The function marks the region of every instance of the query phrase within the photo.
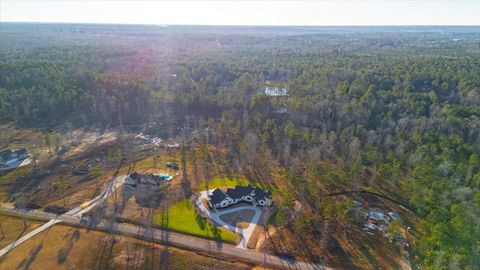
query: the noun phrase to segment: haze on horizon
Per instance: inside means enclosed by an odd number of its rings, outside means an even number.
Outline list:
[[[179,24],[202,25],[480,25],[480,1],[451,0],[437,1],[358,0],[340,1],[203,1],[128,1],[115,1],[103,0],[97,1],[59,0],[55,1],[35,0],[0,0],[0,22],[54,22],[77,23],[110,23],[133,24]]]

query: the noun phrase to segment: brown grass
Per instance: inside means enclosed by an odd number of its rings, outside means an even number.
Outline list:
[[[0,231],[0,249],[3,248],[22,236],[23,235],[33,230],[41,225],[43,223],[35,221],[27,220],[26,221],[27,228],[24,228],[23,219],[4,215],[0,215],[0,225],[3,232],[3,239]]]
[[[194,253],[160,245],[149,243],[126,237],[116,236],[114,241],[105,233],[56,225],[50,229],[36,236],[19,246],[0,261],[0,269],[14,269],[23,268],[43,270],[58,269],[183,269],[190,269],[193,264],[199,269],[249,269],[245,264],[227,262],[201,256]]]

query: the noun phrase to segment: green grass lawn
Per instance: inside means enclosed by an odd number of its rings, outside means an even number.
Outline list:
[[[248,180],[244,178],[231,178],[233,179],[227,178],[223,178],[217,177],[209,181],[208,185],[208,189],[212,189],[220,187],[234,187],[237,185],[245,185],[250,184],[252,183]],[[203,184],[200,189],[204,189],[206,188]]]
[[[223,228],[217,228],[209,221],[205,219],[195,212],[193,205],[187,199],[179,201],[168,209],[168,213],[160,213],[154,216],[154,224],[174,230],[198,236],[221,240],[226,242],[235,243],[236,238],[236,234]]]

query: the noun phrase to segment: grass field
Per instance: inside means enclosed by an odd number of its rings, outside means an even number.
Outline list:
[[[208,189],[212,189],[220,187],[234,187],[237,185],[245,185],[250,184],[252,183],[248,180],[244,178],[231,178],[233,179],[227,178],[223,178],[217,177],[209,181],[208,185]],[[205,186],[203,186],[202,189],[205,189]]]
[[[196,269],[248,269],[248,266],[240,263],[232,263],[201,256],[193,252],[186,251],[121,236],[116,236],[114,241],[103,232],[91,231],[59,225],[55,225],[49,229],[35,236],[12,251],[5,257],[0,259],[0,269],[31,269],[39,270],[62,269],[149,269],[192,269],[192,265]]]
[[[221,240],[226,242],[235,243],[236,238],[236,234],[223,228],[218,228],[195,212],[193,205],[187,200],[182,200],[173,205],[168,209],[168,213],[159,213],[154,218],[154,223],[157,225],[178,231],[198,236]]]
[[[12,217],[0,214],[0,249],[10,244],[15,240],[27,233],[33,230],[42,224],[41,222],[32,221],[30,220],[26,220],[26,227],[24,230],[23,220],[20,218]]]

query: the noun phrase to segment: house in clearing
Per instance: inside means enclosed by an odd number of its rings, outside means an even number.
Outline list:
[[[6,167],[7,168],[18,162],[27,158],[28,158],[28,154],[27,149],[23,148],[16,151],[12,151],[11,149],[7,149],[0,152],[0,168]]]
[[[209,197],[208,199],[208,203],[211,208],[222,208],[242,202],[247,202],[253,204],[253,205],[268,206],[272,204],[271,197],[271,193],[263,191],[260,187],[253,187],[249,185],[245,186],[240,186],[238,185],[234,188],[228,188],[225,193],[219,188],[215,189]]]
[[[172,176],[165,174],[141,174],[134,172],[125,179],[125,184],[136,188],[154,190],[158,190],[168,185],[170,180],[171,180]]]

